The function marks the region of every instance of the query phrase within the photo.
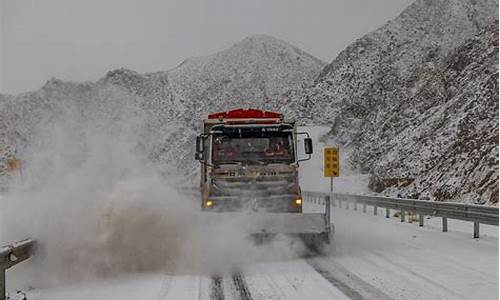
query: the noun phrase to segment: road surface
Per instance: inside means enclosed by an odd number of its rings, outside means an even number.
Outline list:
[[[36,300],[83,299],[242,299],[438,299],[498,299],[498,227],[481,225],[481,239],[472,239],[472,223],[449,220],[449,233],[440,232],[439,219],[425,219],[426,225],[422,228],[416,224],[402,223],[396,218],[386,219],[381,212],[378,216],[368,213],[332,207],[332,219],[335,225],[335,233],[333,245],[328,254],[323,256],[286,258],[254,263],[247,262],[224,274],[189,274],[176,272],[131,275],[107,280],[91,281],[46,289],[37,288],[28,292],[28,299]],[[303,189],[307,190],[326,191],[329,187],[329,180],[321,177],[321,144],[316,144],[316,150],[312,160],[301,165]],[[343,177],[336,179],[335,188],[337,192],[362,193],[366,191],[366,177],[349,175],[348,170],[341,170]],[[30,284],[22,279],[23,265],[8,272],[8,288],[12,293],[18,288],[26,288]],[[315,140],[328,128],[308,128]],[[305,211],[322,210],[321,206],[305,203]]]
[[[326,256],[298,258],[245,265],[232,273],[217,275],[146,274],[44,290],[34,290],[29,293],[29,299],[47,300],[72,299],[355,299],[498,299],[498,228],[491,226],[483,226],[481,239],[472,239],[470,230],[473,224],[450,222],[448,233],[442,233],[437,225],[420,228],[417,224],[400,223],[398,218],[385,219],[381,214],[375,216],[357,211],[334,208],[332,214],[336,229],[332,253]],[[308,209],[316,209],[311,205]]]

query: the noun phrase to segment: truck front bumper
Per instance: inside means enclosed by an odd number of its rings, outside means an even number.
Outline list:
[[[295,194],[284,194],[282,195],[276,195],[258,196],[246,195],[224,196],[212,196],[205,200],[203,204],[203,209],[208,211],[221,212],[257,211],[268,212],[289,212],[302,213],[302,198]],[[210,205],[207,206],[208,201],[210,201]]]

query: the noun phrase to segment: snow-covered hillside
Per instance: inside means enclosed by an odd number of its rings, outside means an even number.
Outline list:
[[[292,87],[311,81],[317,75],[319,68],[323,67],[325,63],[282,41],[269,36],[255,35],[247,38],[225,51],[206,57],[188,59],[176,68],[168,72],[169,77],[175,97],[191,103],[190,111],[196,111],[195,107],[201,102],[207,107],[213,109],[225,109],[229,107],[251,107],[255,105],[260,106],[267,100],[271,101],[270,106]]]
[[[121,69],[108,72],[105,77],[94,83],[73,83],[51,78],[41,90],[14,96],[2,95],[0,101],[0,171],[5,173],[7,158],[16,156],[24,159],[29,145],[55,122],[65,117],[79,124],[100,120],[122,118],[127,114],[141,114],[145,131],[138,142],[142,147],[146,147],[150,158],[182,169],[189,173],[194,167],[192,143],[201,121],[209,113],[230,108],[243,107],[278,109],[283,101],[282,95],[292,87],[300,86],[312,81],[326,63],[276,38],[260,35],[247,38],[224,51],[208,56],[188,59],[172,70],[158,73],[140,74],[131,70]],[[80,130],[74,135],[83,134],[84,130],[83,126],[76,125]]]
[[[498,96],[497,91],[498,69],[498,1],[448,0],[430,1],[418,0],[396,18],[377,30],[364,36],[348,47],[331,63],[324,68],[312,86],[291,92],[292,104],[288,109],[289,113],[295,113],[314,124],[330,124],[332,128],[329,134],[331,143],[340,143],[350,154],[350,163],[361,172],[376,174],[371,186],[377,191],[405,190],[409,197],[423,197],[442,200],[497,203],[498,185],[498,140]]]
[[[118,85],[131,92],[145,97],[150,101],[158,101],[157,105],[178,116],[179,112],[186,113],[191,117],[203,115],[207,112],[234,107],[277,107],[277,103],[290,88],[299,86],[311,82],[317,75],[325,63],[314,57],[278,39],[263,35],[255,35],[246,38],[228,49],[212,55],[187,59],[174,69],[164,72],[151,73],[142,75],[132,71],[122,69],[109,72],[100,82]]]

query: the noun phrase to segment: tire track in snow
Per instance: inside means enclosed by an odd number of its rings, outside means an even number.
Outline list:
[[[345,269],[336,264],[334,266],[331,260],[327,261],[331,264],[329,268],[323,267],[325,262],[323,260],[319,261],[313,258],[306,259],[307,263],[324,278],[334,286],[343,292],[348,297],[353,300],[388,300],[392,298],[374,287],[357,276],[349,272]]]
[[[237,291],[238,291],[242,300],[251,300],[253,299],[250,292],[245,280],[245,279],[242,273],[237,273],[232,276],[233,282]]]
[[[263,299],[300,300],[304,299],[324,300],[328,299],[335,300],[349,300],[349,297],[323,277],[311,266],[303,259],[294,259],[285,261],[271,262],[249,266],[244,273],[245,279],[253,299]]]
[[[211,291],[210,294],[210,299],[213,300],[223,300],[225,299],[224,292],[223,284],[223,280],[221,276],[213,276],[212,279],[210,286]]]

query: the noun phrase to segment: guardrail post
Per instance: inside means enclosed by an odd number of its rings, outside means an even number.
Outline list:
[[[366,213],[367,208],[366,210],[367,203],[366,205],[366,200],[363,200],[363,213]]]
[[[384,217],[389,218],[390,218],[390,209],[388,208],[386,208],[386,216]]]
[[[474,236],[472,237],[476,238],[479,238],[479,222],[474,222]]]
[[[0,247],[0,300],[5,300],[6,296],[6,270],[19,263],[31,257],[36,242],[30,239],[26,239],[21,241],[8,245]]]
[[[338,201],[339,203],[339,208],[342,208],[342,204],[340,196]]]
[[[6,286],[5,279],[5,269],[1,268],[0,271],[0,300],[5,300],[6,298],[6,289],[5,284]]]
[[[354,202],[354,209],[353,207],[354,211],[357,211],[357,204],[358,202],[357,197]]]
[[[405,222],[405,212],[402,208],[400,212],[401,222]]]
[[[423,227],[424,225],[424,216],[423,214],[419,214],[419,227]]]
[[[374,204],[374,212],[373,212],[375,216],[376,216],[378,212],[378,208],[376,204]]]
[[[447,217],[442,217],[442,232],[447,232],[448,230],[448,226]]]

